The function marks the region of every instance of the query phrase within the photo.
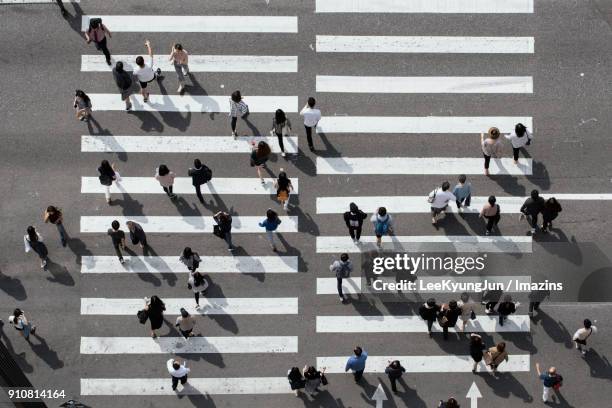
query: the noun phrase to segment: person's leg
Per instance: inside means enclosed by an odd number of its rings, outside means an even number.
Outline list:
[[[312,137],[312,128],[307,126],[305,126],[305,128],[307,139],[308,145],[311,150],[315,149],[314,148]]]
[[[174,64],[175,71],[177,75],[177,78],[179,83],[179,87],[177,91],[177,92],[181,92],[182,91],[184,87],[185,79],[183,72],[183,68],[182,64]]]
[[[430,335],[431,337],[433,322],[435,321],[431,320],[427,320],[427,326],[428,332]]]
[[[500,313],[499,316],[499,325],[502,326],[503,326],[505,317],[506,316]]]
[[[65,247],[66,245],[67,239],[67,235],[64,227],[62,223],[60,222],[59,221],[56,225],[57,228],[59,233],[62,245],[63,246]]]
[[[363,227],[359,226],[355,228],[355,232],[356,240],[359,241],[361,236],[362,228]]]
[[[262,176],[261,171],[262,166],[256,165],[258,166],[255,166],[257,173],[257,174],[260,179],[263,184],[264,182],[264,180]]]
[[[173,192],[173,185],[170,185],[168,188],[170,195],[171,198],[175,198],[176,196]]]
[[[105,36],[105,38],[101,40],[98,44],[99,48],[103,53],[105,56],[107,63],[109,63],[110,65],[111,59],[111,55],[109,49],[108,51],[107,43],[107,39]]]
[[[548,402],[550,397],[550,394],[552,387],[549,387],[543,386],[543,390],[542,399],[543,402]]]
[[[31,323],[26,324],[28,325],[23,325],[23,335],[25,339],[29,341],[29,338],[31,331],[32,328]]]
[[[107,202],[110,203],[111,199],[110,190],[110,186],[104,186],[105,188],[105,197]]]
[[[275,247],[273,231],[269,231],[267,230],[266,232],[267,238],[273,250],[276,251],[276,247]]]
[[[172,376],[171,379],[172,377],[172,390],[176,390],[177,388],[179,379],[176,377]]]
[[[231,117],[231,127],[232,133],[235,137],[236,133],[237,117]]]
[[[199,307],[199,304],[200,292],[194,292],[194,298],[196,302],[196,306]]]
[[[170,193],[169,188],[162,186],[163,189],[165,193],[169,196],[171,196],[171,191]]]
[[[456,201],[456,205],[458,210],[461,210],[462,204],[462,200],[457,199]]]
[[[233,249],[232,240],[231,231],[227,231],[229,232],[225,232],[224,237],[224,239],[228,245],[228,249]]]
[[[352,227],[347,228],[349,229],[349,234],[352,239],[355,240],[356,238],[355,234],[356,228]]]
[[[283,137],[282,133],[276,133],[276,135],[278,139],[279,146],[283,154],[285,153],[283,141]]]
[[[390,378],[391,386],[393,392],[397,392],[397,388],[396,381],[397,381],[396,377],[388,377]]]
[[[355,381],[360,381],[363,375],[364,370],[359,370],[355,372]]]
[[[484,159],[484,163],[485,175],[489,175],[489,168],[491,156],[488,156],[483,153]]]
[[[187,373],[186,375],[180,378],[181,384],[184,385],[187,381],[188,377]]]
[[[478,366],[478,362],[474,360],[472,371],[472,372],[476,372]]]
[[[196,185],[195,188],[196,194],[198,198],[201,203],[204,203],[204,200],[201,191],[201,187],[200,185]]]
[[[448,325],[446,324],[444,325],[443,326],[443,338],[444,340],[448,340]]]
[[[513,146],[513,158],[515,163],[519,162],[518,161],[520,148],[514,148]]]
[[[116,254],[121,262],[123,262],[123,258],[121,250],[119,245],[117,244],[115,244],[114,247]]]
[[[465,199],[464,205],[465,207],[469,207],[471,204],[471,194],[469,194]]]
[[[338,294],[341,299],[344,299],[343,291],[342,286],[342,282],[343,278],[339,277],[337,277],[337,288]]]
[[[487,233],[488,234],[492,232],[493,226],[495,222],[495,217],[486,217],[487,221],[486,229]]]

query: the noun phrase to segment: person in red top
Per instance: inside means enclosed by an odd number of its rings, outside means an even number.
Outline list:
[[[98,50],[102,51],[105,56],[107,64],[110,66],[111,64],[111,56],[110,52],[107,47],[106,34],[110,38],[112,38],[111,32],[107,28],[102,22],[100,18],[92,18],[90,21],[90,25],[88,30],[85,34],[85,37],[88,44],[93,41],[95,45]]]

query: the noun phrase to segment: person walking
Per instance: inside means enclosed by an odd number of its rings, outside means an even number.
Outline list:
[[[376,212],[372,216],[370,220],[374,226],[374,230],[376,238],[377,245],[380,249],[382,246],[382,236],[388,234],[393,234],[393,220],[390,214],[388,214],[385,207],[379,207]]]
[[[487,220],[486,229],[485,235],[490,235],[494,227],[497,227],[501,217],[500,214],[500,208],[499,204],[496,204],[496,197],[492,195],[488,199],[487,203],[484,204],[480,212],[479,217]]]
[[[126,225],[129,231],[130,239],[133,245],[139,244],[142,249],[147,245],[147,240],[146,235],[141,225],[133,221],[126,221]]]
[[[125,242],[125,235],[124,231],[120,229],[120,224],[118,220],[113,220],[111,224],[111,228],[106,232],[111,238],[113,246],[121,264],[124,264],[125,261],[122,254],[122,250],[125,250],[126,247]]]
[[[81,90],[76,90],[73,105],[75,109],[76,118],[81,121],[88,120],[91,114],[92,109],[92,105],[91,101],[89,97],[86,93]]]
[[[164,320],[163,316],[163,312],[166,310],[164,302],[156,295],[153,295],[150,299],[146,297],[144,298],[145,302],[145,309],[148,314],[148,318],[150,322],[151,334],[152,339],[157,337],[156,330],[160,329],[162,325]]]
[[[9,323],[13,326],[15,330],[19,331],[26,341],[30,342],[29,338],[30,334],[35,334],[36,328],[27,318],[22,310],[18,308],[16,308],[11,316],[8,317]]]
[[[543,220],[542,231],[543,233],[547,233],[549,229],[552,229],[552,221],[556,219],[562,210],[562,208],[558,201],[553,196],[545,201],[542,211]]]
[[[178,359],[169,359],[167,362],[167,368],[172,380],[172,390],[176,392],[178,385],[179,381],[183,386],[187,383],[188,377],[189,372],[190,374],[190,368],[187,368],[186,361],[182,360]]]
[[[178,329],[185,339],[187,339],[194,336],[193,330],[196,324],[195,320],[184,308],[180,308],[180,316],[178,316],[176,320],[175,325]]]
[[[43,237],[39,234],[33,226],[28,226],[26,230],[26,234],[24,236],[24,240],[25,252],[27,253],[33,250],[39,257],[41,262],[41,267],[43,270],[47,270],[48,256],[48,250],[46,246],[43,241]]]
[[[161,74],[161,68],[153,69],[154,61],[153,51],[152,50],[150,41],[147,39],[145,43],[149,59],[149,64],[146,64],[144,58],[141,56],[137,56],[136,61],[136,67],[133,72],[134,76],[138,79],[141,89],[141,94],[143,97],[143,102],[148,103],[150,93],[147,88],[149,83],[158,78]]]
[[[405,368],[401,366],[400,362],[398,360],[390,361],[389,359],[388,364],[384,372],[388,375],[391,385],[393,393],[397,393],[397,386],[396,382],[401,378],[403,373],[406,372]]]
[[[282,109],[277,109],[274,116],[272,124],[272,129],[270,132],[271,135],[276,135],[278,139],[279,146],[281,150],[281,156],[286,157],[283,140],[283,136],[290,134],[291,128],[291,122],[286,116]]]
[[[368,216],[362,211],[361,211],[355,203],[349,203],[349,211],[346,211],[343,216],[347,227],[349,231],[349,234],[354,243],[358,243],[360,239],[361,235],[363,222]]]
[[[467,182],[466,183],[467,177],[463,174],[458,176],[458,183],[453,189],[452,193],[456,198],[456,204],[459,212],[462,213],[465,207],[470,207],[471,201],[471,183]]]
[[[452,300],[447,304],[443,304],[440,311],[438,315],[438,321],[443,330],[443,336],[444,340],[448,340],[448,329],[456,326],[458,320],[462,313],[462,309],[458,305],[457,300]]]
[[[276,231],[281,222],[280,217],[279,219],[278,214],[271,209],[268,209],[266,213],[266,219],[259,223],[259,226],[265,228],[267,238],[273,251],[277,253],[277,249],[275,245],[273,232]]]
[[[592,334],[597,332],[597,327],[593,325],[590,319],[584,319],[583,323],[583,327],[578,329],[574,334],[572,338],[575,344],[576,349],[580,351],[582,355],[586,355],[587,350],[582,348],[587,346],[587,340]]]
[[[432,336],[432,326],[436,319],[441,309],[441,306],[436,304],[435,298],[429,298],[424,304],[420,306],[419,310],[419,314],[421,318],[427,322],[427,326],[428,334],[431,339]]]
[[[200,159],[194,159],[194,167],[188,169],[188,174],[192,179],[192,184],[195,188],[196,196],[203,205],[204,201],[201,191],[201,185],[208,183],[212,177],[212,173],[211,169],[201,163]]]
[[[440,400],[438,407],[439,408],[460,408],[460,406],[456,399],[452,397],[446,401]]]
[[[316,132],[316,127],[321,118],[321,113],[319,109],[315,108],[316,102],[314,97],[309,97],[307,103],[300,112],[300,114],[304,119],[304,125],[308,144],[310,151],[314,152],[315,148],[313,143],[312,132],[314,128]]]
[[[550,367],[546,373],[542,373],[539,362],[536,362],[536,371],[539,378],[542,381],[543,385],[542,401],[546,404],[546,403],[550,402],[551,393],[554,389],[557,393],[562,385],[563,377],[556,372],[556,367]]]
[[[457,303],[461,310],[461,315],[460,317],[462,322],[462,326],[461,331],[464,332],[467,325],[470,320],[475,319],[476,316],[474,310],[475,303],[467,292],[463,292],[460,296],[460,299]]]
[[[483,133],[480,134],[481,142],[481,148],[483,153],[484,159],[484,174],[488,176],[490,174],[489,171],[490,162],[491,158],[502,158],[502,145],[499,139],[500,133],[499,128],[493,127],[489,129],[486,140]]]
[[[232,236],[231,232],[232,226],[232,218],[230,214],[223,211],[218,211],[213,217],[214,221],[216,222],[218,227],[219,233],[228,245],[228,251],[233,251],[235,248],[232,243]]]
[[[497,374],[497,369],[500,364],[504,361],[508,362],[509,358],[508,354],[506,351],[506,342],[501,342],[496,345],[488,349],[487,353],[485,355],[485,363],[491,367],[493,374]]]
[[[99,180],[101,184],[105,187],[105,197],[108,204],[111,204],[110,186],[111,187],[114,181],[118,183],[121,179],[120,175],[118,172],[114,163],[112,165],[106,160],[102,160],[101,164],[98,169],[99,175]]]
[[[545,202],[543,198],[539,196],[539,191],[535,189],[531,191],[530,197],[526,199],[526,200],[520,209],[520,219],[524,219],[526,218],[531,227],[531,234],[535,235],[538,224],[538,215],[543,211]]]
[[[488,314],[494,313],[494,309],[497,304],[501,298],[503,291],[495,289],[496,290],[487,290],[483,292],[482,297],[482,301],[481,303],[485,305],[485,313]]]
[[[254,141],[252,141],[252,151],[250,157],[250,166],[256,168],[257,174],[261,181],[262,185],[266,183],[261,173],[261,169],[265,167],[265,164],[269,157],[271,150],[269,146],[266,142],[262,140],[256,146]]]
[[[48,206],[43,216],[44,222],[49,223],[55,225],[59,233],[62,246],[65,247],[67,246],[67,234],[63,224],[63,215],[62,210],[54,206]]]
[[[290,195],[293,190],[293,186],[291,182],[283,168],[281,168],[277,179],[274,184],[274,188],[276,188],[277,194],[277,198],[285,211],[288,211],[289,205],[289,199]]]
[[[507,294],[504,298],[502,302],[500,302],[497,310],[499,317],[499,325],[502,326],[504,325],[504,321],[508,318],[508,316],[516,312],[516,308],[521,304],[518,302],[514,303],[511,296]]]
[[[303,373],[305,381],[305,392],[310,395],[314,395],[320,391],[319,387],[322,382],[322,378],[324,375],[325,367],[320,371],[313,366],[306,365],[303,369]]]
[[[470,341],[469,345],[470,355],[474,362],[472,369],[472,373],[476,373],[478,365],[483,359],[484,351],[486,348],[481,336],[473,332],[470,336]]]
[[[333,261],[329,268],[335,275],[337,279],[337,286],[338,296],[343,303],[345,300],[342,287],[342,282],[344,278],[348,278],[353,269],[353,266],[351,262],[347,253],[342,253],[339,260]]]
[[[231,95],[230,100],[230,110],[229,115],[231,119],[231,124],[232,136],[236,139],[238,135],[236,131],[237,120],[238,116],[245,117],[249,112],[248,105],[241,99],[243,99],[239,90],[235,90]]]
[[[196,271],[199,266],[201,259],[198,253],[193,251],[190,247],[185,247],[180,257],[179,256],[179,261],[185,265],[188,269],[192,273]]]
[[[299,396],[299,391],[305,387],[306,381],[302,374],[302,373],[298,367],[293,367],[287,372],[287,377],[291,388],[295,393],[296,397]]]
[[[156,178],[162,187],[164,191],[171,199],[176,199],[177,195],[173,193],[173,187],[175,176],[176,176],[174,172],[171,172],[165,164],[161,164],[156,170],[155,178]]]
[[[354,379],[357,384],[360,381],[363,375],[365,369],[366,361],[368,356],[367,352],[363,350],[360,346],[356,346],[353,351],[354,355],[348,358],[345,368],[345,372],[348,372],[350,369],[353,373]]]
[[[520,149],[527,145],[531,145],[532,136],[527,130],[527,129],[522,123],[516,124],[514,132],[504,135],[506,139],[510,141],[512,146],[513,152],[513,156],[514,164],[518,164],[518,161]]]
[[[194,271],[190,273],[187,285],[188,289],[192,290],[194,294],[194,298],[196,302],[195,308],[198,309],[200,308],[199,300],[201,296],[205,296],[206,292],[209,286],[208,282],[204,275],[198,271]]]
[[[125,110],[130,111],[132,107],[132,102],[131,104],[130,99],[132,84],[132,79],[130,73],[124,70],[123,62],[118,61],[113,69],[113,76],[116,84],[120,91],[121,100],[125,102],[126,107]]]
[[[106,63],[111,67],[111,55],[108,49],[107,44],[107,36],[112,39],[112,34],[108,29],[102,22],[102,18],[90,18],[89,23],[89,27],[87,32],[85,32],[85,37],[87,44],[91,43],[93,41],[97,50],[101,51],[104,55],[106,59]]]
[[[449,191],[450,187],[450,183],[448,181],[444,181],[440,188],[435,189],[430,193],[428,197],[428,201],[430,205],[432,220],[432,224],[436,226],[438,216],[446,211],[448,204],[451,200],[456,202],[457,198],[454,194]]]
[[[179,84],[177,91],[179,94],[184,90],[185,84],[185,76],[189,75],[188,58],[188,53],[183,47],[180,43],[174,43],[171,48],[171,52],[168,60],[172,62],[176,72]]]

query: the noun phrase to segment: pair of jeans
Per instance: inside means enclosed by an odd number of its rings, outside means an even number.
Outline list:
[[[105,36],[101,41],[97,42],[93,42],[98,50],[102,51],[105,56],[107,62],[111,62],[111,56],[110,52],[107,47],[107,39]]]
[[[349,226],[349,233],[352,239],[354,239],[359,240],[361,235],[362,229],[362,227],[361,226],[355,227]]]
[[[175,390],[177,388],[179,380],[183,386],[187,381],[187,375],[184,376],[179,378],[180,377],[176,377],[172,376],[172,389]]]
[[[26,340],[30,338],[29,337],[31,333],[32,328],[32,324],[30,323],[26,324],[28,325],[23,325],[23,333],[24,337]]]
[[[278,141],[281,151],[281,152],[285,153],[283,141],[283,137],[282,133],[275,133],[278,139]]]
[[[59,233],[62,245],[66,246],[65,245],[67,240],[67,235],[64,227],[62,223],[58,221],[55,225]]]
[[[164,187],[162,186],[164,191],[165,191],[168,196],[172,196],[173,194],[173,185],[168,186],[170,187]]]
[[[344,298],[343,292],[342,285],[343,278],[341,277],[337,277],[337,289],[339,297]]]
[[[116,254],[121,262],[122,259],[123,260],[122,252],[119,244],[114,244],[114,247]]]
[[[178,80],[180,84],[184,84],[185,80],[185,75],[189,74],[189,69],[187,64],[182,64],[175,62],[173,63],[177,76]]]
[[[462,204],[467,207],[469,207],[471,203],[471,194],[470,194],[466,197],[461,199],[457,199],[456,202],[457,207],[458,209],[461,208]]]
[[[314,148],[312,136],[312,131],[313,127],[310,127],[305,125],[305,129],[309,148]]]
[[[363,368],[362,370],[358,370],[353,372],[354,377],[355,381],[356,382],[360,381],[363,375],[364,371]]]
[[[532,228],[533,229],[537,229],[538,219],[538,214],[526,214],[526,218],[529,224]]]
[[[275,247],[274,236],[274,231],[268,230],[266,230],[266,232],[267,238],[269,242],[272,247]]]

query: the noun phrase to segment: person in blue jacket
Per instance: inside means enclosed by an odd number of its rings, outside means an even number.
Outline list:
[[[265,228],[268,240],[271,246],[273,251],[276,253],[277,249],[274,242],[274,237],[273,232],[277,230],[278,226],[282,223],[276,212],[269,208],[266,213],[266,219],[259,223],[259,226]]]
[[[345,368],[345,372],[348,372],[349,369],[353,371],[355,382],[359,382],[363,375],[365,369],[365,365],[368,355],[360,346],[356,346],[353,351],[354,355],[349,358],[346,364]]]

